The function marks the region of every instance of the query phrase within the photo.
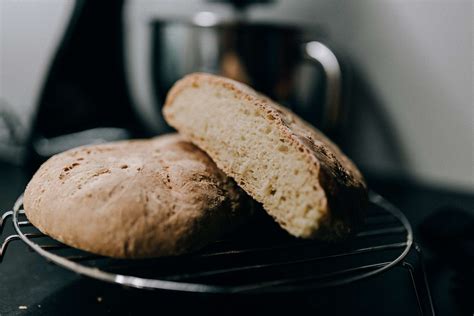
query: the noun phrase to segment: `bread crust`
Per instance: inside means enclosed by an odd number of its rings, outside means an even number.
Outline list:
[[[246,196],[235,183],[222,172],[204,152],[178,135],[174,134],[147,140],[124,141],[76,148],[54,156],[42,165],[30,181],[26,189],[24,199],[25,212],[31,223],[44,233],[68,245],[102,255],[121,258],[139,258],[175,255],[199,249],[243,221],[249,213]]]
[[[367,203],[367,189],[363,176],[352,161],[342,153],[340,149],[318,130],[287,109],[243,84],[230,79],[203,73],[197,73],[188,75],[176,83],[169,92],[163,110],[164,116],[168,123],[209,154],[221,169],[236,180],[247,193],[265,205],[265,201],[258,198],[258,194],[243,183],[238,182],[243,177],[234,171],[227,165],[219,160],[202,137],[196,137],[183,122],[177,122],[173,108],[177,97],[187,89],[198,89],[203,85],[211,85],[231,92],[236,100],[248,104],[264,113],[267,122],[277,127],[281,138],[301,155],[306,164],[306,172],[310,173],[314,180],[314,185],[324,190],[324,196],[320,201],[322,206],[319,210],[322,214],[317,223],[317,229],[297,236],[310,238],[317,237],[324,239],[338,239],[346,236],[353,232],[359,225],[363,216],[363,211]],[[265,207],[269,213],[281,224],[285,224],[272,210]],[[291,229],[284,226],[291,234]]]

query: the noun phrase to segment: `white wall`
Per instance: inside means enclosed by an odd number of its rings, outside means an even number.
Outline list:
[[[75,2],[68,0],[25,0],[21,1],[9,0],[0,0],[0,97],[4,99],[14,107],[14,111],[19,113],[22,124],[28,124],[43,83],[45,72],[48,68],[51,57],[61,36],[69,16],[70,10]]]

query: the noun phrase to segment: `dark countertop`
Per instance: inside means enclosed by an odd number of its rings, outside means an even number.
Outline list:
[[[153,311],[157,313],[169,310],[176,312],[205,312],[209,314],[234,314],[275,311],[282,312],[289,312],[306,309],[324,314],[339,314],[346,313],[347,306],[356,306],[355,314],[392,314],[419,315],[417,309],[402,309],[410,304],[403,294],[403,286],[398,288],[397,282],[401,280],[396,271],[387,272],[381,289],[377,280],[360,282],[351,288],[332,290],[333,299],[327,301],[319,299],[316,293],[294,296],[290,295],[253,298],[220,297],[200,295],[188,295],[127,289],[82,277],[47,262],[36,254],[28,250],[19,240],[11,243],[0,265],[0,315],[35,315],[72,314],[76,315],[93,314],[119,314],[130,315]],[[474,208],[474,198],[473,194],[459,193],[422,186],[406,180],[381,180],[371,176],[369,183],[371,187],[401,209],[406,215],[415,229],[415,240],[418,235],[417,226],[434,211],[444,206],[455,207],[472,212]],[[456,293],[453,278],[454,270],[447,261],[434,257],[428,251],[425,260],[435,306],[439,315],[461,315],[460,304]],[[30,176],[22,168],[0,163],[0,207],[1,213],[11,208],[16,198],[23,190]],[[13,231],[8,224],[0,239],[1,241]],[[336,304],[343,297],[346,304]],[[463,305],[465,311],[470,308]]]

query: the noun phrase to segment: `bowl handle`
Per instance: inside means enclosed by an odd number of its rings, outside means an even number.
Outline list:
[[[318,41],[310,41],[303,44],[303,57],[305,61],[316,64],[321,66],[324,72],[325,78],[325,102],[323,108],[322,129],[326,131],[331,131],[338,125],[341,114],[341,70],[339,62],[335,54],[324,44]]]

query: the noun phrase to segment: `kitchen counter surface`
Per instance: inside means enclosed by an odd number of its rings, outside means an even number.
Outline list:
[[[168,310],[175,312],[203,312],[209,314],[233,314],[279,311],[294,311],[296,306],[300,309],[307,309],[315,312],[337,314],[345,312],[344,307],[318,301],[314,292],[303,295],[287,295],[277,299],[273,297],[243,297],[245,298],[180,294],[127,289],[82,277],[49,263],[31,251],[19,241],[11,243],[0,265],[0,315],[79,315],[104,314],[139,315],[146,311],[162,312]],[[471,212],[474,210],[474,195],[459,193],[413,184],[413,182],[400,180],[381,180],[370,176],[370,186],[404,211],[415,229],[415,239],[419,237],[419,225],[428,216],[438,209],[444,207],[457,208]],[[395,272],[388,272],[385,280],[377,280],[356,285],[357,291],[367,302],[359,301],[355,303],[360,313],[396,315],[402,312],[406,315],[419,315],[418,311],[411,307],[408,311],[409,299],[403,296],[403,285],[398,285]],[[446,258],[438,258],[427,252],[426,263],[436,309],[439,315],[461,315],[462,311],[469,311],[471,302],[458,296],[460,292],[473,290],[461,287],[473,285],[458,285],[454,280],[455,271]],[[30,176],[21,168],[0,162],[0,209],[2,213],[11,208],[16,198],[23,190]],[[335,297],[357,297],[351,288],[332,290]],[[14,231],[8,224],[0,238],[0,241]]]

